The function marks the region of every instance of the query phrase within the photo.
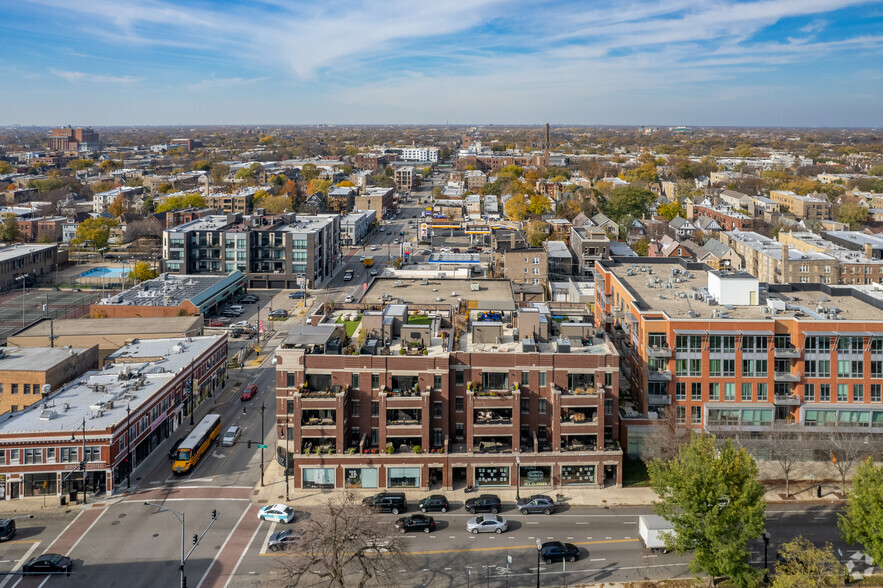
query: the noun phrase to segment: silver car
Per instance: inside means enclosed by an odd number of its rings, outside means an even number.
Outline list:
[[[467,521],[467,531],[476,534],[484,532],[494,532],[499,534],[507,530],[508,526],[508,522],[503,516],[492,514],[487,514],[472,518]]]

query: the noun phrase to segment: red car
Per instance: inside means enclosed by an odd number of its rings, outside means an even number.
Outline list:
[[[206,321],[205,326],[210,327],[221,327],[224,325],[221,321],[217,320],[210,320]]]
[[[241,394],[241,400],[244,401],[250,400],[256,395],[257,391],[257,387],[254,385],[247,385],[244,390]]]

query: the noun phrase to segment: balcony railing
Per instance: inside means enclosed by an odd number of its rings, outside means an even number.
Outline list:
[[[420,426],[422,422],[418,419],[397,419],[395,420],[388,420],[386,424],[389,426]]]
[[[672,354],[672,348],[665,346],[647,346],[647,352],[648,356],[653,357],[661,357],[670,358]]]
[[[648,394],[647,397],[648,401],[648,405],[655,406],[666,406],[671,404],[671,396],[664,394]]]
[[[774,380],[780,382],[800,382],[801,378],[801,373],[783,372],[774,372]]]
[[[775,394],[773,400],[774,406],[799,406],[801,402],[800,403],[800,398],[796,395],[791,394],[787,395],[781,394]]]
[[[801,358],[801,352],[799,348],[788,346],[790,347],[780,348],[778,347],[774,348],[774,358]]]
[[[323,418],[313,417],[311,418],[302,420],[302,426],[336,426],[336,421],[331,418]]]
[[[671,381],[672,377],[672,373],[667,370],[655,370],[648,372],[648,379],[651,381]]]
[[[322,390],[313,390],[304,385],[298,389],[298,394],[303,397],[333,397],[346,390],[346,389],[338,384]]]

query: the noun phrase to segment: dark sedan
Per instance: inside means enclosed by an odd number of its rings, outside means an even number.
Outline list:
[[[22,568],[22,573],[28,575],[58,573],[65,573],[69,575],[72,569],[72,560],[68,557],[63,556],[59,554],[46,554],[30,559]]]
[[[490,494],[487,494],[466,500],[465,505],[466,510],[471,514],[475,514],[477,512],[489,512],[495,514],[501,510],[501,502],[498,496]]]
[[[541,558],[548,564],[562,561],[575,562],[579,557],[579,549],[574,545],[570,543],[565,543],[558,541],[550,541],[542,544],[540,552]]]
[[[444,514],[450,507],[449,503],[446,497],[442,495],[432,495],[425,498],[419,502],[418,507],[424,513],[431,510],[438,510]]]
[[[435,522],[433,517],[420,514],[414,514],[398,519],[395,523],[396,530],[403,534],[410,531],[421,531],[425,533],[429,533],[435,530]]]
[[[303,540],[303,536],[298,532],[289,529],[272,534],[268,540],[267,546],[269,551],[277,551],[284,550],[289,546],[300,544]]]

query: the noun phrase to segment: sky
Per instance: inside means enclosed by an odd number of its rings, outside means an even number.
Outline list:
[[[0,27],[0,125],[383,124],[527,124],[883,127],[883,1],[841,0],[529,0],[348,0],[24,0],[4,2]]]

